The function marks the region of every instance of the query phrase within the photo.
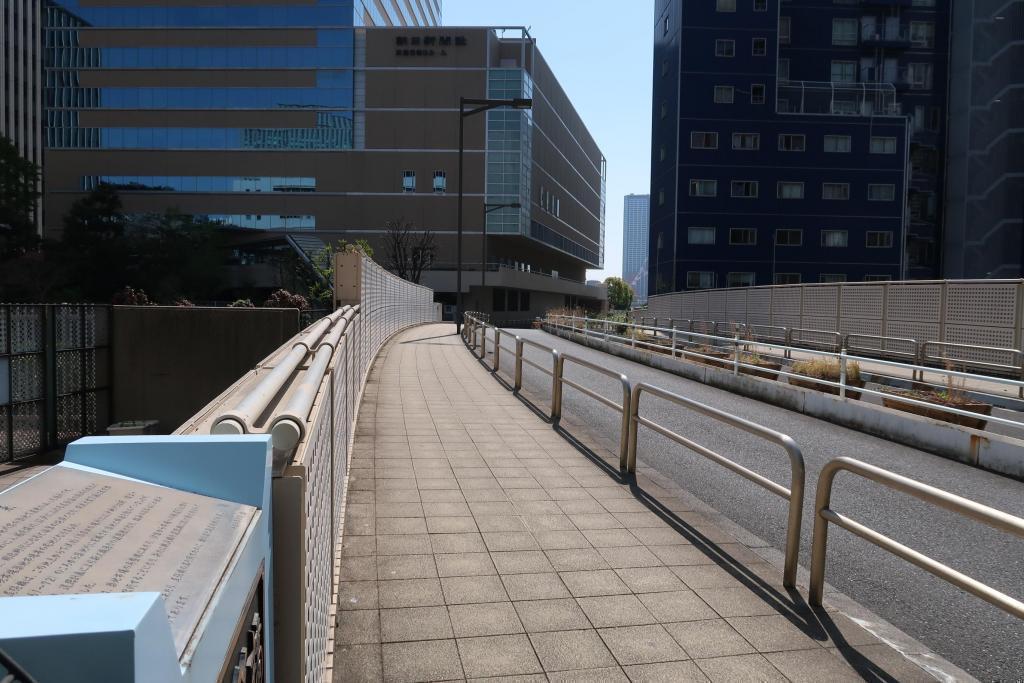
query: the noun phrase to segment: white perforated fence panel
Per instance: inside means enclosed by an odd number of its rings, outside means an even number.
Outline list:
[[[295,467],[303,467],[306,479],[303,530],[304,548],[302,574],[304,579],[303,669],[300,680],[310,683],[326,682],[334,630],[332,603],[336,599],[335,562],[342,535],[345,500],[345,481],[359,399],[372,363],[381,347],[395,334],[411,326],[434,321],[433,290],[400,279],[365,257],[362,263],[360,314],[355,317],[334,355],[312,413],[308,438],[299,444],[294,460]]]
[[[1020,360],[1008,361],[1013,355],[999,349],[1022,349],[1024,332],[1024,281],[923,281],[797,285],[686,292],[650,296],[646,319],[672,317],[721,323],[734,322],[809,330],[838,331],[844,334],[893,337],[904,341],[882,341],[856,340],[859,348],[906,352],[913,346],[907,339],[918,343],[937,342],[998,349],[943,349],[946,358],[1001,365],[1013,365]]]

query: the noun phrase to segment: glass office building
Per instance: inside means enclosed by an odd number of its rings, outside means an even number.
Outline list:
[[[383,253],[387,224],[401,221],[436,233],[439,260],[423,282],[454,301],[459,98],[534,98],[534,110],[496,110],[466,120],[465,267],[476,273],[464,281],[474,307],[524,318],[547,307],[599,301],[604,293],[584,285],[586,269],[603,265],[605,161],[526,29],[439,28],[440,3],[430,0],[325,0],[260,4],[182,0],[160,4],[114,0],[50,0],[47,4],[46,54],[47,232],[57,237],[70,204],[103,182],[118,188],[127,214],[151,214],[171,210],[216,221],[232,233],[238,284],[255,281],[265,245],[287,244],[304,258],[336,239],[366,239]]]
[[[648,257],[650,196],[630,194],[624,197],[623,245],[623,279],[634,289],[634,305],[643,304],[647,302]]]

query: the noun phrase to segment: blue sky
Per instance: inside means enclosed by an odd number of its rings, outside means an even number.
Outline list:
[[[493,25],[526,26],[604,154],[608,162],[605,270],[589,272],[589,277],[602,279],[608,275],[621,275],[623,198],[628,193],[647,194],[649,190],[653,16],[653,1],[589,0],[443,0],[443,23],[450,26]]]

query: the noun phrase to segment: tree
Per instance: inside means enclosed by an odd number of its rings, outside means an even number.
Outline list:
[[[309,309],[309,304],[306,298],[300,294],[294,294],[284,289],[278,289],[263,303],[263,307],[272,308],[295,308],[301,310],[305,310]]]
[[[352,244],[341,238],[334,244],[328,244],[323,248],[311,255],[309,263],[312,273],[305,263],[299,264],[300,271],[298,275],[304,280],[308,299],[329,308],[333,300],[333,278],[334,254],[344,252],[359,251],[369,258],[373,257],[374,251],[367,241],[363,239],[358,239]]]
[[[619,277],[608,277],[603,281],[607,285],[608,295],[608,299],[610,307],[615,310],[628,310],[632,303],[634,295],[634,291],[626,281]]]
[[[24,256],[38,247],[39,241],[35,226],[36,204],[40,195],[38,191],[39,171],[37,166],[21,157],[13,143],[6,137],[0,135],[0,264]]]
[[[75,202],[63,219],[64,229],[61,242],[55,246],[52,255],[60,262],[66,278],[64,297],[69,300],[109,301],[114,294],[130,284],[129,271],[131,250],[125,238],[125,231],[128,221],[123,212],[123,205],[115,188],[107,184],[100,184],[88,194]]]
[[[385,267],[404,279],[419,284],[423,271],[428,269],[435,260],[437,248],[434,234],[428,231],[416,232],[412,224],[400,220],[387,222],[385,240],[386,260]]]

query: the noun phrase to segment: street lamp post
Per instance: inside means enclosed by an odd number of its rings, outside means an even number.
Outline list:
[[[471,116],[500,107],[508,107],[519,110],[532,109],[532,99],[524,98],[502,99],[477,99],[460,97],[458,176],[457,242],[457,299],[455,315],[456,329],[456,335],[461,331],[461,317],[463,313],[462,274],[463,201],[464,195],[464,127],[465,119]]]

